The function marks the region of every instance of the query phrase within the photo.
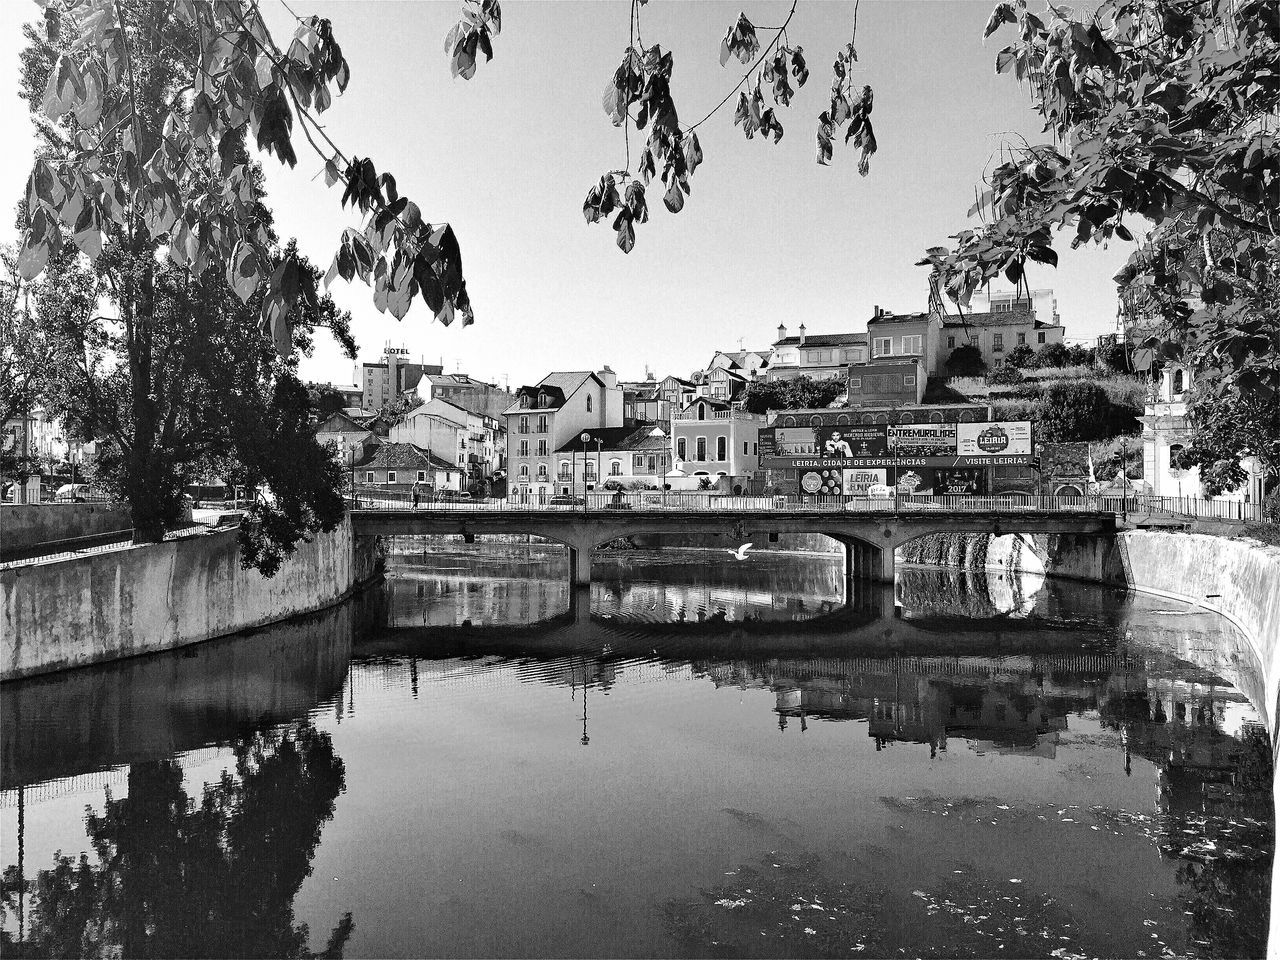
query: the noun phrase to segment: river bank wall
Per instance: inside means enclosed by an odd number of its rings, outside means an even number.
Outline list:
[[[259,627],[325,608],[343,600],[380,573],[380,545],[372,540],[356,540],[348,519],[334,530],[300,546],[272,579],[241,568],[237,528],[214,529],[191,537],[0,570],[0,680],[5,681],[171,649]]]
[[[128,507],[122,504],[94,502],[70,503],[0,504],[0,560],[42,543],[96,536],[129,530],[132,526]]]

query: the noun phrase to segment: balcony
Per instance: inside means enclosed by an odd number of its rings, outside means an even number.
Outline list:
[[[758,422],[763,423],[767,419],[765,415],[750,413],[743,410],[730,410],[726,411],[709,411],[703,420],[707,422],[714,421],[725,421],[736,420],[742,422]],[[675,414],[674,419],[678,421],[700,421],[696,411],[683,411]]]

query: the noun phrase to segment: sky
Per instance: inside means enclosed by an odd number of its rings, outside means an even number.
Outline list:
[[[980,39],[995,0],[863,0],[858,10],[856,83],[872,85],[878,150],[866,179],[857,175],[857,154],[838,141],[832,165],[815,163],[815,116],[826,107],[835,52],[851,38],[853,2],[801,0],[788,29],[790,44],[803,46],[811,78],[779,116],[786,132],[780,144],[746,139],[732,121],[733,101],[698,130],[704,156],[681,214],[668,214],[656,189],[630,256],[619,251],[608,223],[586,224],[581,211],[586,193],[604,172],[624,165],[624,133],[608,122],[600,98],[628,43],[628,4],[611,0],[503,2],[503,31],[471,80],[453,79],[442,42],[461,9],[458,0],[289,0],[294,12],[328,17],[351,68],[350,87],[323,116],[326,131],[348,155],[369,156],[433,222],[449,221],[459,237],[476,323],[466,328],[436,324],[419,298],[403,321],[375,310],[371,288],[336,280],[329,292],[351,315],[362,362],[376,360],[388,342],[445,369],[515,386],[536,382],[551,370],[612,368],[625,380],[704,368],[716,349],[761,348],[774,341],[779,323],[817,333],[862,330],[876,305],[895,312],[926,309],[927,270],[914,264],[926,249],[967,226],[975,188],[1010,138],[1044,139],[1024,88],[992,67],[1003,35]],[[735,60],[719,65],[719,42],[741,10],[757,25],[780,25],[791,5],[783,0],[652,0],[641,8],[642,39],[673,53],[672,94],[683,121],[700,118],[730,90],[745,69]],[[280,237],[297,236],[302,251],[327,270],[343,228],[360,224],[321,176],[323,162],[298,134],[296,169],[264,157],[269,198]],[[1072,251],[1063,235],[1058,268],[1038,267],[1028,276],[1032,288],[1053,288],[1069,340],[1090,339],[1115,327],[1114,275],[1130,253],[1130,243]],[[16,204],[29,172],[32,140],[25,105],[15,94],[21,23],[39,15],[35,2],[0,2],[0,59],[13,79],[0,96],[3,129],[10,144],[0,162],[0,207]],[[354,384],[353,364],[324,336],[300,370],[306,379]],[[261,0],[277,38],[288,38],[294,22],[280,0]],[[15,240],[10,217],[0,217],[0,242]],[[633,163],[642,137],[632,133]]]

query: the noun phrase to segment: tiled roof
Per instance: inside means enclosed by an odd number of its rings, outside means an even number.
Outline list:
[[[457,465],[450,463],[412,443],[384,443],[378,447],[371,458],[357,466],[373,469],[409,469],[414,470],[431,468],[455,471],[460,469]]]
[[[994,326],[1021,325],[1030,322],[1032,318],[1030,308],[1024,305],[1018,305],[1017,310],[1001,312],[982,312],[966,314],[962,317],[944,317],[943,326],[949,328],[972,326]],[[1042,324],[1047,328],[1053,324]],[[1038,321],[1036,325],[1040,327],[1042,323]]]
[[[803,341],[803,346],[830,346],[852,344],[866,344],[869,336],[864,332],[837,334],[820,334],[806,335]],[[781,346],[800,345],[802,339],[798,336],[791,336],[775,341],[774,347]]]
[[[366,427],[344,412],[334,412],[325,419],[317,428],[317,433],[358,432],[363,431],[368,432]]]
[[[874,316],[867,321],[869,326],[874,324],[897,323],[916,323],[928,320],[930,315],[928,312],[917,312],[902,314],[885,312],[878,316]]]
[[[651,424],[638,427],[632,426],[598,428],[582,430],[592,437],[586,446],[587,452],[594,453],[597,449],[596,440],[602,441],[599,448],[603,452],[624,451],[660,447],[665,446],[665,437],[651,437],[655,427]],[[583,445],[579,434],[572,438],[554,452],[558,453],[582,452]]]

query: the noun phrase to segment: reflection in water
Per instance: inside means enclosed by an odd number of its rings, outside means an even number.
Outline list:
[[[235,772],[206,787],[197,802],[184,788],[182,765],[175,760],[146,761],[129,767],[127,796],[115,800],[109,793],[101,813],[88,812],[85,828],[96,857],[58,855],[52,868],[42,869],[24,884],[17,865],[5,869],[5,908],[15,911],[19,894],[26,893],[23,939],[18,943],[2,930],[5,956],[248,957],[309,957],[307,926],[294,924],[293,899],[310,868],[322,825],[333,817],[334,801],[344,786],[344,769],[328,735],[304,722],[288,729],[260,733],[235,742]],[[348,912],[333,929],[321,957],[340,957],[354,926]]]
[[[307,922],[331,933],[325,955],[543,956],[548,955],[881,956],[1259,955],[1265,948],[1272,843],[1271,751],[1244,693],[1257,694],[1247,648],[1230,626],[1206,613],[1080,584],[908,568],[893,589],[846,583],[839,558],[756,555],[741,564],[686,550],[598,555],[592,590],[570,592],[554,554],[511,548],[485,556],[439,550],[397,565],[383,590],[334,618],[145,661],[5,689],[2,817],[55,810],[60,782],[127,764],[127,795],[97,794],[86,824],[53,815],[61,847],[87,855],[54,859],[48,822],[38,852],[5,846],[4,954],[307,955]],[[200,748],[229,747],[234,769],[201,789]]]

